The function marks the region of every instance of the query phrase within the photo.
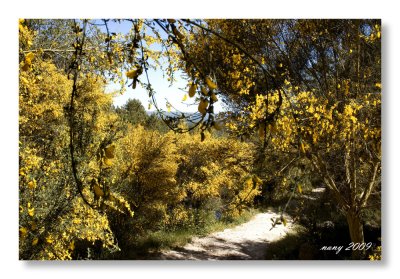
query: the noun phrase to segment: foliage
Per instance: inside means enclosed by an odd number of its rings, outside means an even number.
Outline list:
[[[189,135],[182,135],[179,140],[178,147],[182,154],[181,163],[178,172],[178,180],[185,188],[187,192],[187,196],[185,200],[187,206],[197,208],[204,206],[208,200],[216,199],[220,200],[220,206],[213,209],[219,212],[226,217],[231,216],[237,216],[246,204],[252,204],[255,196],[259,193],[261,182],[257,176],[251,176],[253,155],[254,149],[250,144],[242,143],[237,140],[224,138],[215,138],[210,136],[205,141],[201,141],[201,138]]]
[[[190,46],[190,52],[201,69],[215,76],[221,94],[237,110],[232,112],[227,124],[228,128],[235,134],[243,137],[257,133],[261,140],[263,148],[272,148],[275,152],[308,159],[310,164],[333,194],[348,222],[352,242],[364,242],[361,214],[374,190],[379,194],[380,182],[380,147],[381,143],[380,122],[380,21],[370,20],[210,20],[198,24],[209,33],[198,33],[195,37],[197,44]],[[257,169],[262,171],[262,163],[266,160],[261,159]],[[214,55],[209,59],[204,59],[209,51]],[[218,71],[218,65],[222,66],[227,71]],[[196,47],[201,44],[208,46],[204,48]],[[216,35],[209,38],[208,34]]]
[[[173,142],[173,136],[171,133],[163,135],[156,131],[147,131],[141,126],[134,127],[130,126],[125,136],[117,144],[116,154],[117,160],[113,166],[112,173],[115,180],[116,189],[133,205],[136,217],[130,221],[116,216],[114,221],[119,230],[130,225],[130,229],[120,233],[131,235],[130,237],[134,238],[136,234],[140,234],[149,230],[159,228],[169,220],[168,208],[183,199],[184,195],[183,189],[179,188],[176,182],[175,176],[178,165],[178,161],[179,155]]]
[[[140,126],[130,126],[125,137],[116,142],[116,156],[117,160],[113,165],[112,176],[114,180],[115,189],[128,200],[135,212],[135,218],[130,219],[123,215],[115,214],[110,215],[112,227],[119,241],[120,246],[128,247],[136,244],[138,238],[152,231],[163,230],[169,230],[173,231],[180,228],[196,228],[201,231],[207,224],[212,223],[222,218],[231,218],[239,215],[246,206],[252,205],[254,197],[259,193],[260,182],[256,176],[250,176],[251,168],[252,149],[250,145],[231,139],[219,139],[209,135],[208,141],[203,141],[196,135],[189,134],[176,136],[171,133],[161,134],[156,131],[147,130]]]
[[[373,254],[369,255],[369,260],[374,261],[378,261],[382,260],[382,256],[381,254],[382,248],[383,247],[379,246],[374,250]]]
[[[148,129],[155,130],[165,133],[170,131],[161,119],[157,113],[148,114],[143,106],[139,100],[135,99],[129,99],[122,107],[118,107],[114,110],[118,114],[122,121],[130,124],[134,126],[141,125]],[[125,128],[128,125],[124,125]]]
[[[85,240],[91,243],[99,239],[107,249],[116,249],[112,234],[109,228],[107,218],[101,213],[87,206],[79,197],[70,168],[68,124],[67,118],[69,101],[72,83],[62,71],[58,69],[52,63],[30,53],[21,56],[20,71],[20,151],[19,155],[20,169],[20,255],[21,259],[70,259],[76,241]],[[111,114],[104,115],[105,108],[111,105],[111,97],[102,93],[102,85],[97,82],[96,76],[90,76],[79,84],[80,95],[77,104],[77,116],[80,132],[76,148],[80,162],[89,161],[87,165],[79,168],[81,176],[101,174],[98,167],[89,168],[95,164],[95,160],[99,147],[104,141],[105,132],[110,133],[109,125],[116,117]],[[28,32],[22,20],[20,26],[21,33],[20,41],[31,40],[32,33]],[[87,187],[84,191],[86,195],[93,196]]]
[[[342,213],[346,216],[352,242],[363,242],[362,212],[371,205],[371,196],[380,197],[381,148],[380,101],[380,43],[381,33],[379,20],[210,20],[166,19],[84,20],[19,20],[20,177],[20,259],[66,259],[88,257],[82,251],[93,246],[101,246],[99,258],[106,257],[120,249],[127,249],[141,236],[151,232],[189,228],[201,229],[218,220],[236,218],[260,196],[267,197],[269,189],[301,194],[305,185],[309,188],[322,181],[329,190]],[[148,69],[161,69],[172,86],[179,72],[187,81],[185,101],[190,97],[199,110],[192,114],[175,111],[169,101],[165,110],[157,105]],[[128,85],[135,89],[138,84],[147,90],[150,101],[157,113],[149,116],[137,100],[130,100],[122,109],[111,106],[114,93],[105,93],[108,83],[120,83],[122,94]],[[112,27],[123,22],[131,27],[125,34],[112,32]],[[227,111],[218,116],[214,112],[214,104],[223,100]],[[307,176],[313,172],[319,179],[311,179]],[[221,131],[223,125],[232,137]],[[165,126],[178,133],[166,132]]]
[[[171,249],[183,246],[190,242],[193,236],[205,236],[211,233],[223,230],[227,228],[232,228],[248,221],[260,211],[252,209],[243,211],[243,215],[227,220],[222,220],[206,223],[204,227],[178,227],[173,230],[168,229],[159,230],[154,232],[150,232],[145,235],[138,237],[135,242],[134,247],[125,253],[124,258],[133,259],[153,259],[153,255],[154,253],[157,259],[157,252],[161,250]]]
[[[119,108],[116,109],[116,111],[120,116],[120,117],[134,126],[138,124],[144,125],[143,124],[145,123],[147,116],[146,112],[143,106],[140,102],[139,100],[133,99],[129,99],[123,107]]]

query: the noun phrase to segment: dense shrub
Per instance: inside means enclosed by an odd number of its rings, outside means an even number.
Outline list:
[[[258,177],[251,175],[253,148],[250,144],[242,143],[235,139],[217,138],[210,135],[203,143],[197,134],[175,135],[171,133],[161,134],[157,131],[147,130],[140,126],[131,126],[126,135],[116,143],[116,160],[113,165],[112,175],[114,182],[112,188],[126,198],[135,212],[134,218],[110,212],[111,224],[120,245],[134,245],[136,239],[141,235],[161,229],[170,230],[193,228],[200,230],[206,225],[224,218],[230,218],[238,216],[247,205],[252,205],[254,197],[258,194],[261,182]]]
[[[19,246],[21,259],[70,259],[76,243],[83,240],[92,243],[99,240],[103,247],[113,250],[117,249],[105,214],[88,206],[79,196],[72,173],[70,157],[67,110],[71,83],[64,74],[55,67],[52,63],[44,61],[39,58],[34,58],[30,70],[24,70],[23,66],[26,61],[21,62],[20,89],[20,124],[19,181],[20,215],[19,223],[20,239]],[[76,154],[79,165],[79,171],[85,184],[83,191],[90,200],[93,195],[88,186],[91,177],[98,176],[100,171],[95,159],[99,147],[109,132],[109,125],[116,118],[109,110],[112,101],[111,97],[103,93],[102,85],[96,81],[94,77],[88,77],[79,84],[80,92],[77,117],[79,121],[79,138],[76,138]]]

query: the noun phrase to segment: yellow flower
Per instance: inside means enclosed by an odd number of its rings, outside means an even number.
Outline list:
[[[69,245],[69,249],[72,250],[76,249],[75,248],[75,245],[73,240]]]
[[[241,56],[238,54],[234,54],[232,57],[232,59],[235,64],[239,64],[241,60]]]
[[[25,56],[25,63],[30,64],[31,64],[32,61],[34,57],[34,53],[30,52]]]
[[[34,208],[28,208],[28,215],[32,217],[34,216],[35,210]]]
[[[20,177],[21,176],[25,176],[26,175],[23,169],[21,168],[19,172]]]
[[[19,230],[21,237],[22,238],[27,237],[25,236],[29,233],[28,232],[27,228],[23,227],[22,226]]]
[[[127,77],[131,79],[136,79],[134,78],[138,77],[138,71],[136,70],[131,70],[127,72],[126,75]]]
[[[32,52],[28,53],[25,57],[25,60],[23,65],[21,69],[24,71],[25,71],[29,70],[32,64],[32,61],[34,57],[34,54]]]
[[[36,236],[32,241],[32,245],[34,246],[38,244],[38,239]]]
[[[36,188],[36,180],[35,179],[33,180],[29,182],[28,183],[29,190],[30,188],[31,190]]]
[[[20,81],[21,79],[22,83],[26,84],[29,84],[29,81],[24,77],[20,77]]]
[[[53,239],[51,235],[46,237],[46,242],[50,244],[53,243],[54,240]]]
[[[301,148],[302,153],[306,153],[304,144],[301,142],[300,148]]]
[[[302,188],[301,184],[299,184],[297,185],[298,191],[301,195],[302,193]]]

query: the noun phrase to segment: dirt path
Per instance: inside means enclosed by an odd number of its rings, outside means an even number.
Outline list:
[[[194,237],[191,242],[181,248],[177,248],[173,250],[162,252],[159,259],[174,260],[259,260],[264,259],[269,243],[276,241],[284,237],[290,231],[294,228],[290,216],[284,216],[287,220],[287,226],[277,225],[271,230],[272,224],[271,218],[279,218],[278,214],[271,211],[258,214],[248,222],[231,229],[225,229],[224,231],[213,233],[206,237]]]

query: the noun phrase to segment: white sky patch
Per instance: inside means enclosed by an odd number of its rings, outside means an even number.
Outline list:
[[[162,70],[148,70],[151,84],[155,92],[155,97],[158,107],[163,110],[167,110],[167,101],[172,105],[172,107],[182,112],[196,112],[198,104],[195,97],[191,98],[187,96],[186,101],[182,101],[184,97],[188,92],[187,81],[176,75],[176,80],[171,87],[170,82],[165,78],[163,78]],[[152,104],[149,110],[148,106],[151,101],[147,91],[141,85],[137,84],[136,88],[128,87],[126,91],[121,95],[114,96],[113,102],[115,106],[122,106],[130,99],[138,99],[146,109],[151,111],[156,110]],[[217,113],[223,111],[221,101],[214,104],[214,112]],[[108,87],[108,92],[120,89],[120,85],[115,84]],[[139,79],[145,78],[143,74]]]

